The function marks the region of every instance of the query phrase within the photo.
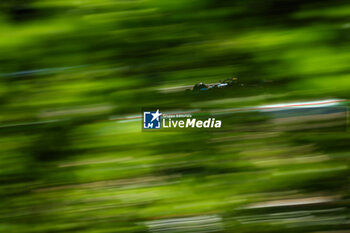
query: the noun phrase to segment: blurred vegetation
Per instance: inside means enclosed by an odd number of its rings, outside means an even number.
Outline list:
[[[275,132],[233,132],[199,131],[147,133],[141,132],[140,121],[114,121],[114,117],[140,114],[140,109],[145,106],[203,108],[251,106],[285,101],[336,98],[349,99],[350,81],[350,2],[343,0],[306,1],[302,0],[220,0],[84,0],[1,0],[0,5],[0,133],[0,232],[84,232],[88,233],[119,232],[334,232],[349,229],[349,134],[345,132],[321,133],[301,132],[297,133]],[[163,92],[163,88],[192,85],[198,82],[212,83],[235,76],[248,87],[219,93],[195,95],[189,91]],[[181,224],[188,217],[212,215],[216,225],[195,226]],[[163,221],[164,228],[154,228],[151,221],[177,219],[181,226],[174,227]]]

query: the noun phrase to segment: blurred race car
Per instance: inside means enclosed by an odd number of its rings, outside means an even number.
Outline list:
[[[195,92],[213,90],[223,88],[231,87],[236,86],[244,86],[244,84],[239,84],[237,78],[229,78],[231,79],[226,79],[223,81],[219,81],[219,83],[211,84],[207,85],[201,82],[194,85],[193,90]]]

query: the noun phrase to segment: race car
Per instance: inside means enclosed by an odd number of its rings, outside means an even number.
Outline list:
[[[238,79],[236,78],[229,78],[231,79],[226,79],[223,81],[219,81],[219,83],[209,84],[207,85],[201,82],[194,85],[193,90],[194,92],[205,91],[213,90],[218,89],[230,87],[238,85],[241,86],[243,86],[243,84],[238,84]]]

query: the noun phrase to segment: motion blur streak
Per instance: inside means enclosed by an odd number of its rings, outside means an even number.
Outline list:
[[[350,230],[350,175],[348,111],[350,92],[350,2],[343,0],[133,0],[87,0],[83,1],[61,0],[1,0],[0,9],[0,232],[9,233],[109,233],[202,232],[225,233],[344,233]],[[141,108],[172,112],[193,110],[195,116],[214,117],[223,121],[223,127],[218,130],[186,130],[141,132]],[[200,83],[208,88],[198,88],[193,88]]]
[[[151,232],[174,232],[172,233],[181,232],[199,232],[201,233],[223,231],[222,230],[221,218],[214,216],[199,216],[197,217],[175,218],[168,220],[159,220],[147,222],[146,224],[149,228]]]

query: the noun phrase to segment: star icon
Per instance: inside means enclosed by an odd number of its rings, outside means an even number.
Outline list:
[[[152,118],[151,122],[153,122],[156,118],[158,122],[159,120],[159,116],[161,116],[161,113],[159,113],[159,109],[157,109],[156,113],[152,113],[153,118]]]

